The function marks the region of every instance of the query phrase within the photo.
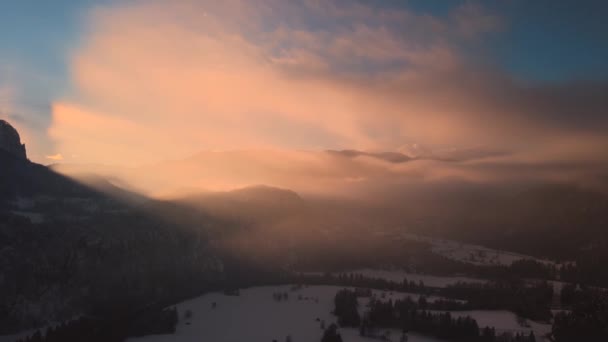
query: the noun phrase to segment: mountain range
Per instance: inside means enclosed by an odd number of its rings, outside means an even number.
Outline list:
[[[124,171],[117,177],[110,173],[87,173],[75,166],[43,166],[29,161],[16,131],[2,122],[0,155],[0,334],[42,325],[50,319],[61,320],[80,314],[103,314],[119,308],[126,311],[160,301],[170,303],[211,288],[251,282],[269,269],[280,270],[296,268],[300,265],[347,264],[355,267],[371,261],[355,257],[363,251],[393,257],[403,251],[385,241],[377,245],[377,232],[399,233],[406,231],[452,238],[559,260],[576,260],[580,278],[597,284],[608,279],[602,260],[608,260],[608,199],[605,194],[574,185],[549,183],[513,186],[488,186],[454,182],[416,188],[393,185],[382,190],[371,188],[359,198],[319,194],[302,194],[289,189],[252,182],[273,177],[278,182],[293,182],[292,174],[298,174],[300,187],[315,181],[320,189],[352,171],[352,176],[364,176],[385,166],[406,164],[422,160],[399,153],[373,153],[352,150],[290,153],[282,152],[254,153],[250,151],[206,152],[183,160],[169,161]],[[135,191],[138,186],[163,181],[157,176],[163,173],[179,179],[184,188],[156,199]],[[244,183],[229,191],[209,189],[203,191],[200,185],[211,178],[220,184],[227,171],[231,177],[242,176]],[[144,182],[132,184],[124,182],[138,176]],[[359,183],[356,179],[342,179],[345,185]],[[74,179],[56,171],[70,170]]]

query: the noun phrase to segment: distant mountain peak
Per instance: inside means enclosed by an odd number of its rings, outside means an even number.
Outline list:
[[[419,159],[424,158],[429,158],[434,156],[432,151],[429,148],[418,143],[411,143],[401,146],[397,151],[411,158]]]
[[[361,157],[359,156],[369,157],[385,161],[391,163],[400,163],[407,162],[413,159],[409,156],[399,152],[370,152],[355,150],[326,150],[326,153],[329,153],[331,155],[341,157],[352,158]]]
[[[0,149],[1,149],[21,159],[27,159],[25,145],[21,143],[20,137],[18,131],[11,125],[7,122],[0,119]]]
[[[252,199],[259,200],[262,198],[270,199],[279,201],[284,200],[290,200],[301,201],[299,194],[292,190],[261,184],[249,186],[243,188],[235,189],[228,192],[228,194],[237,195],[244,199]]]

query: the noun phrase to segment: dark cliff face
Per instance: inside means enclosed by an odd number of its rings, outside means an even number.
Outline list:
[[[97,192],[90,189],[83,185],[56,173],[44,166],[33,163],[28,160],[26,155],[25,146],[21,143],[19,134],[10,124],[0,119],[0,213],[5,209],[2,205],[3,201],[12,200],[18,197],[25,197],[48,196],[56,199],[60,198],[75,197],[96,198],[100,196]]]
[[[21,143],[20,137],[16,129],[12,127],[9,123],[3,120],[0,120],[0,149],[5,151],[11,154],[16,157],[23,159],[27,159],[25,145]]]

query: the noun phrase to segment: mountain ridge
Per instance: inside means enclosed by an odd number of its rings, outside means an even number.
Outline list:
[[[0,149],[5,151],[21,159],[27,159],[25,144],[22,144],[19,133],[11,124],[4,120],[0,119]]]

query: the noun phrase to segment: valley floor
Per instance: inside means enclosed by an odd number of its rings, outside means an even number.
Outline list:
[[[128,339],[129,342],[183,342],[206,341],[222,342],[253,341],[320,341],[323,333],[321,326],[328,326],[336,321],[336,317],[332,315],[334,295],[342,288],[335,286],[308,286],[304,287],[284,286],[267,286],[241,290],[239,296],[228,296],[221,293],[211,293],[177,304],[177,309],[180,317],[175,334],[149,336]],[[464,311],[452,313],[456,315],[469,315],[478,320],[480,327],[487,325],[495,327],[497,331],[524,332],[528,333],[532,328],[537,336],[541,336],[551,329],[550,325],[531,322],[530,327],[520,327],[515,315],[506,311]],[[358,328],[341,328],[340,332],[345,342],[373,341],[374,339],[359,336]],[[402,298],[406,296],[418,297],[414,294],[378,291],[373,291],[377,298],[385,300]],[[421,342],[442,341],[431,337],[410,333],[408,341]],[[390,341],[399,341],[401,333],[395,330],[390,333]],[[287,299],[276,300],[274,294],[287,294]],[[366,299],[360,299],[360,311],[365,310]],[[189,310],[192,314],[190,318],[186,318]]]

